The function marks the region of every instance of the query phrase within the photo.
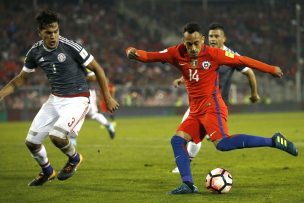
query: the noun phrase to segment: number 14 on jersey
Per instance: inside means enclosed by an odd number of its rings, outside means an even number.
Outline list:
[[[195,80],[197,83],[199,80],[199,76],[197,70],[198,69],[189,69],[189,81]]]

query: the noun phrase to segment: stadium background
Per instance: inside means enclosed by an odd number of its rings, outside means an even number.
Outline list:
[[[187,96],[184,88],[174,89],[171,84],[174,79],[179,77],[179,73],[169,65],[155,64],[130,63],[125,56],[124,50],[130,45],[147,50],[160,50],[179,42],[181,38],[181,31],[184,24],[190,21],[199,22],[205,31],[211,22],[218,22],[224,25],[228,40],[227,45],[241,54],[267,62],[281,67],[285,75],[283,79],[275,79],[270,76],[256,71],[259,92],[262,99],[259,104],[248,107],[250,90],[247,79],[239,73],[234,74],[231,96],[231,102],[230,111],[278,111],[303,110],[303,84],[302,80],[304,71],[298,68],[302,66],[301,54],[303,47],[300,39],[304,37],[303,27],[304,17],[299,9],[304,9],[304,2],[299,0],[253,0],[249,1],[235,0],[149,0],[145,1],[135,0],[124,1],[120,0],[113,1],[109,0],[68,0],[64,1],[28,0],[21,1],[12,0],[0,2],[0,26],[1,30],[0,45],[0,87],[2,87],[21,70],[24,55],[33,43],[39,40],[34,17],[38,9],[47,7],[57,11],[61,14],[61,35],[83,44],[105,68],[107,75],[116,86],[116,98],[122,106],[116,115],[171,115],[183,112],[187,105]],[[0,105],[0,120],[30,120],[46,99],[49,93],[48,83],[43,73],[39,69],[28,82],[14,94],[8,97]]]

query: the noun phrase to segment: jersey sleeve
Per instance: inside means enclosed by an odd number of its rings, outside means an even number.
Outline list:
[[[170,47],[170,48],[165,49],[161,51],[155,52],[149,52],[142,50],[137,50],[136,52],[138,55],[138,59],[139,61],[147,63],[152,62],[156,62],[169,63],[173,64],[174,62],[174,47]]]
[[[34,49],[30,49],[26,55],[24,62],[24,64],[22,70],[29,73],[34,72],[35,72],[35,68],[37,68],[37,64],[34,57],[33,50]]]
[[[85,48],[79,44],[71,40],[64,39],[66,44],[70,46],[70,49],[73,55],[77,61],[85,67],[89,65],[88,64],[92,62],[94,58],[91,54],[87,52]]]
[[[245,67],[243,66],[241,67],[235,67],[236,70],[243,73],[249,70],[249,67]],[[234,52],[235,55],[240,56],[240,54],[236,52]]]
[[[213,49],[209,51],[209,52],[211,56],[218,64],[219,65],[226,65],[230,67],[234,67],[232,66],[238,67],[247,66],[260,71],[270,73],[275,73],[275,67],[262,62],[248,57],[244,56],[237,55],[231,52],[222,50],[221,49],[213,48]]]

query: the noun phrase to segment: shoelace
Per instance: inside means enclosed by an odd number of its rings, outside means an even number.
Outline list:
[[[66,173],[70,173],[72,171],[73,167],[74,166],[70,163],[66,163],[68,164],[64,167],[64,172]]]
[[[39,174],[35,179],[35,180],[39,180],[43,178],[44,174],[43,173],[39,173]]]

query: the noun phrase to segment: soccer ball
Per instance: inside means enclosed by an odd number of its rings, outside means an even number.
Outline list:
[[[206,186],[209,191],[213,193],[219,193],[219,194],[223,193],[227,193],[231,190],[232,186],[232,177],[230,173],[226,170],[222,168],[216,168],[209,172],[206,178]]]

